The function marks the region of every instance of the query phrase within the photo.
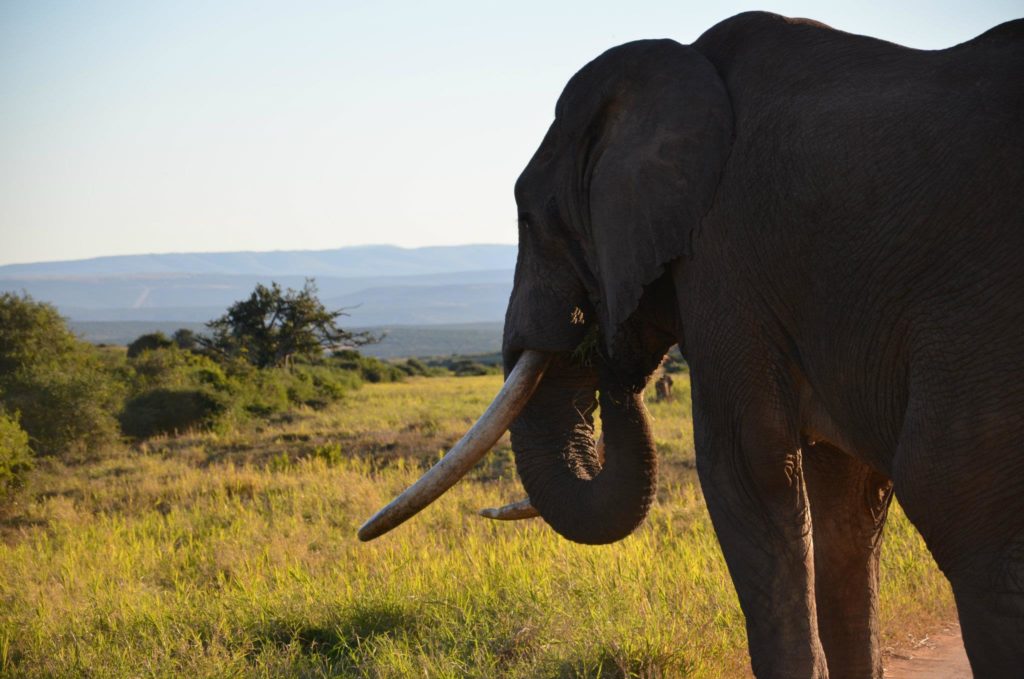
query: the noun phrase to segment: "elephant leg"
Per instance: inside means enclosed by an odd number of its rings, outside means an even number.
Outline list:
[[[815,609],[810,513],[801,468],[799,437],[787,422],[793,419],[778,410],[777,399],[769,398],[741,409],[746,413],[737,420],[732,406],[714,403],[714,395],[728,389],[703,390],[704,381],[696,376],[693,382],[695,435],[698,472],[709,511],[746,619],[748,640],[753,670],[759,678],[786,677],[827,677],[827,665],[819,638]]]
[[[981,503],[961,504],[947,492],[944,498],[951,506],[951,512],[940,512],[915,498],[915,492],[901,492],[900,477],[896,476],[896,492],[910,519],[922,533],[938,565],[949,579],[952,586],[965,647],[974,675],[978,677],[1019,677],[1024,666],[1024,524],[1024,506],[1019,485],[1016,498],[1002,496],[1006,503],[997,508]],[[974,485],[968,477],[960,483]]]
[[[803,468],[812,517],[814,553],[814,575],[819,635],[826,655],[830,678],[882,678],[882,663],[879,635],[878,604],[880,538],[891,496],[892,482],[838,448],[824,442],[803,446]]]
[[[977,397],[971,402],[934,399],[933,403],[954,403],[956,407],[909,414],[894,466],[895,493],[910,519],[922,534],[937,563],[951,582],[967,654],[976,677],[1019,677],[1024,667],[1024,461],[1020,441],[1024,428],[1019,409],[1009,406],[1000,394],[1000,400]],[[951,384],[964,384],[964,380],[948,379]]]

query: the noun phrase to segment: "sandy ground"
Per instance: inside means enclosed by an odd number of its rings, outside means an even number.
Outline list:
[[[884,661],[886,679],[971,679],[972,675],[964,648],[958,625],[952,624],[947,627],[919,641],[913,648],[894,651],[887,654]]]

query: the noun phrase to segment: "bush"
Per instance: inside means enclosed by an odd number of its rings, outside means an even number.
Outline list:
[[[415,358],[410,358],[405,361],[396,365],[396,367],[409,376],[424,376],[428,375],[429,368],[419,360]]]
[[[179,388],[205,386],[218,391],[226,391],[231,389],[230,380],[221,366],[206,356],[179,349],[176,345],[171,344],[162,348],[145,351],[130,360],[133,394],[156,388]]]
[[[138,438],[213,427],[232,410],[240,390],[238,383],[228,377],[223,369],[208,357],[180,349],[175,343],[168,342],[155,348],[148,348],[135,355],[129,362],[132,396],[125,404],[118,418],[123,434]]]
[[[192,330],[185,328],[180,328],[173,333],[171,339],[178,348],[199,353],[202,349],[199,342],[199,336]]]
[[[127,357],[130,359],[134,358],[146,351],[167,348],[176,344],[162,332],[157,332],[146,334],[139,337],[127,346]]]
[[[294,371],[308,376],[314,391],[314,399],[319,402],[330,402],[339,400],[347,393],[359,388],[362,382],[360,375],[354,372],[338,370],[327,366],[301,366]],[[313,404],[306,401],[307,406]]]
[[[4,496],[8,490],[19,482],[23,474],[32,467],[32,454],[27,433],[19,426],[17,415],[11,417],[0,409],[0,497]]]
[[[199,429],[207,429],[213,426],[228,409],[227,399],[209,391],[194,389],[174,389],[158,388],[145,392],[127,401],[119,419],[122,431],[129,436],[144,438],[161,434],[170,434]]]
[[[363,356],[354,350],[342,350],[334,352],[333,356],[328,365],[340,369],[357,373],[362,380],[373,383],[401,381],[408,373],[402,370],[398,365],[386,362],[374,357]]]
[[[398,367],[393,364],[388,363],[375,358],[364,358],[360,367],[360,374],[362,378],[371,383],[390,382],[394,382],[401,381],[405,374]]]
[[[9,376],[29,365],[56,361],[76,348],[77,339],[67,330],[63,319],[51,305],[36,302],[26,294],[1,293],[0,298],[0,377]]]
[[[489,374],[493,369],[478,362],[466,360],[457,362],[451,368],[455,375],[460,377],[467,376],[477,376]]]
[[[4,399],[7,406],[21,411],[21,424],[29,435],[32,447],[37,455],[69,455],[96,451],[118,439],[118,426],[114,415],[120,408],[125,388],[103,370],[93,356],[77,352],[59,366],[32,366],[21,372],[19,383],[5,390]]]
[[[206,429],[230,418],[266,417],[298,405],[321,408],[359,386],[361,381],[357,374],[319,365],[296,365],[292,368],[258,368],[242,360],[225,359],[224,365],[217,364],[210,357],[170,347],[145,351],[130,361],[133,399],[125,407],[120,419],[124,433],[139,438],[189,429]],[[157,405],[164,408],[182,408],[182,414],[160,417],[149,411]]]
[[[428,374],[436,374],[440,371],[446,371],[460,377],[502,373],[502,362],[501,353],[497,353],[474,355],[452,355],[448,357],[430,359],[428,363]]]
[[[230,371],[236,390],[234,394],[240,408],[246,413],[258,416],[265,416],[286,410],[295,405],[304,405],[319,409],[343,397],[345,393],[358,388],[362,383],[358,373],[327,366],[298,365],[290,369],[278,368],[260,369],[235,365]]]
[[[66,327],[64,321],[52,306],[34,301],[27,295],[4,293],[0,295],[0,403],[9,412],[20,411],[20,426],[28,434],[30,446],[37,455],[64,454],[75,452],[92,452],[116,439],[118,428],[115,416],[124,394],[123,386],[104,365],[104,360],[97,349],[77,339]]]

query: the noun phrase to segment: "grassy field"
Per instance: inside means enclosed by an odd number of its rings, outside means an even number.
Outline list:
[[[154,440],[141,449],[113,451],[103,459],[73,467],[42,462],[0,518],[0,674],[15,676],[112,676],[621,677],[735,677],[748,675],[743,621],[695,479],[686,378],[676,379],[677,401],[650,405],[663,462],[659,500],[637,534],[615,545],[587,548],[561,540],[539,520],[502,525],[475,516],[475,510],[521,497],[506,440],[462,483],[412,521],[371,544],[358,543],[354,533],[361,522],[413,479],[480,414],[501,382],[497,375],[471,378],[419,378],[400,384],[369,385],[324,411],[307,411],[229,433]],[[900,645],[954,616],[949,589],[914,531],[894,506],[884,542],[882,612],[886,644]]]

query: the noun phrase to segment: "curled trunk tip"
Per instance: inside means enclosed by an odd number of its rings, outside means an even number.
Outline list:
[[[657,470],[655,446],[640,392],[612,383],[600,382],[595,367],[579,366],[568,357],[560,356],[552,364],[533,397],[510,428],[518,471],[533,506],[551,527],[568,539],[586,544],[604,544],[622,539],[634,531],[645,518],[655,494]],[[599,391],[604,443],[595,445],[593,416],[598,401],[594,394]]]
[[[480,510],[479,514],[484,517],[494,520],[502,520],[506,521],[528,519],[540,516],[539,512],[533,506],[528,498],[496,508],[488,508]]]

